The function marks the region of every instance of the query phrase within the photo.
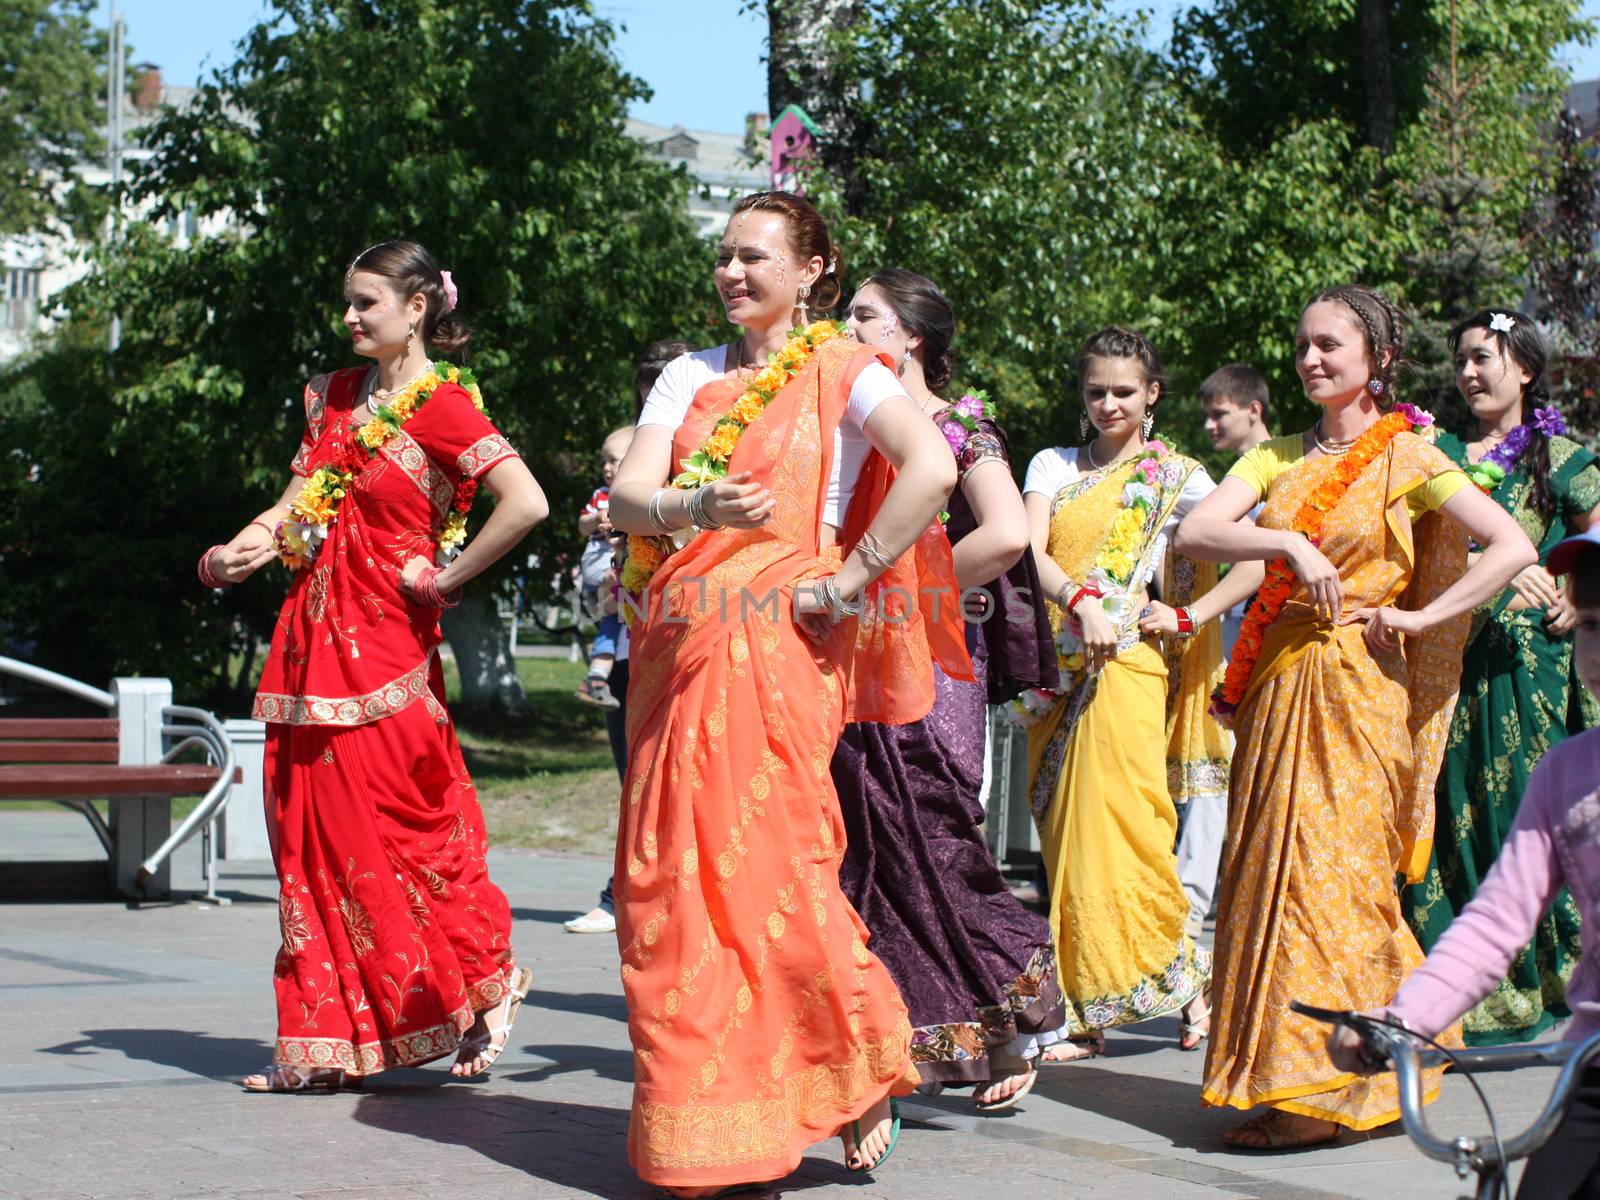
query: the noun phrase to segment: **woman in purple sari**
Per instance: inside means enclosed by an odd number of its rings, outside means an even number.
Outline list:
[[[959,584],[967,598],[966,640],[977,681],[955,681],[936,669],[936,701],[927,718],[909,725],[849,724],[831,762],[848,836],[840,884],[872,934],[871,948],[887,967],[910,1008],[913,1059],[924,1083],[977,1087],[977,1108],[988,1111],[1012,1107],[1033,1085],[1036,1033],[1059,1027],[1064,1015],[1049,924],[1013,898],[988,849],[981,826],[988,703],[1005,701],[1025,688],[1058,685],[1052,636],[1042,608],[1022,500],[1010,472],[1006,441],[981,395],[949,403],[934,393],[950,383],[954,313],[933,282],[908,270],[888,268],[867,279],[850,304],[848,324],[857,340],[881,347],[895,359],[905,392],[940,426],[956,455],[961,481],[948,503],[947,529]]]

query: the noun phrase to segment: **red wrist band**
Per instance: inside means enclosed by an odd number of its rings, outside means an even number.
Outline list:
[[[431,566],[423,569],[419,574],[413,586],[413,591],[423,602],[433,607],[444,609],[456,607],[460,602],[460,589],[450,593],[440,593],[437,584],[437,578],[442,572],[442,568]]]
[[[259,520],[254,520],[246,527],[259,527],[269,534],[269,539],[276,540],[276,536],[275,531]]]
[[[1177,634],[1181,637],[1192,637],[1197,629],[1191,610],[1185,606],[1179,606],[1174,609],[1178,625]]]

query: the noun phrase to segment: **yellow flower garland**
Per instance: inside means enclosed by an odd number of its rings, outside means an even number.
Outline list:
[[[754,377],[726,413],[717,420],[697,451],[680,461],[681,472],[672,479],[671,486],[688,492],[727,476],[729,460],[745,430],[822,344],[847,335],[843,323],[831,320],[819,320],[802,329],[795,329],[782,347],[769,357],[769,362]],[[633,594],[641,594],[662,562],[678,546],[673,537],[633,535],[629,539],[629,553],[620,576],[621,587]]]
[[[331,465],[319,468],[309,476],[289,506],[290,519],[280,523],[276,534],[280,559],[291,571],[308,567],[337,514],[339,505],[365,460],[349,453]],[[409,421],[441,384],[454,382],[466,390],[476,409],[483,413],[485,406],[473,371],[444,362],[435,363],[399,393],[373,411],[373,415],[353,433],[353,442],[366,450],[368,461]],[[459,548],[466,540],[466,513],[461,506],[453,506],[445,520],[437,542],[441,548]]]

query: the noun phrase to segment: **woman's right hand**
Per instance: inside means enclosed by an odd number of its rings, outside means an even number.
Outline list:
[[[1359,1033],[1344,1024],[1334,1027],[1327,1040],[1327,1051],[1334,1066],[1341,1071],[1363,1076],[1375,1075],[1387,1068],[1381,1065],[1374,1065],[1363,1052],[1363,1041]],[[1382,1017],[1387,1015],[1378,1009],[1362,1014],[1369,1017]]]
[[[1337,621],[1342,614],[1343,596],[1342,582],[1338,571],[1316,546],[1304,537],[1293,535],[1294,539],[1285,555],[1296,575],[1305,586],[1313,609],[1324,620]]]
[[[1511,590],[1531,607],[1553,609],[1560,605],[1563,592],[1555,580],[1542,565],[1536,563],[1525,568],[1513,577],[1509,585]]]
[[[1090,675],[1098,674],[1117,654],[1117,632],[1098,598],[1093,596],[1085,596],[1072,611],[1072,616],[1079,622],[1086,668]]]
[[[776,503],[769,489],[763,485],[752,482],[753,472],[746,471],[706,485],[705,508],[706,515],[720,526],[734,528],[756,528],[764,525],[771,515]]]
[[[220,547],[212,553],[208,566],[215,576],[230,585],[240,583],[277,556],[277,549],[269,538],[251,539],[246,533],[239,536],[231,543]]]

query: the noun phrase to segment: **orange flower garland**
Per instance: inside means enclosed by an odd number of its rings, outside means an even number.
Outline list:
[[[1315,546],[1320,546],[1326,514],[1335,509],[1367,466],[1383,453],[1398,434],[1420,429],[1433,422],[1430,416],[1409,405],[1400,405],[1369,428],[1303,502],[1290,522],[1290,529],[1305,536]],[[1262,650],[1265,631],[1278,618],[1297,581],[1287,559],[1279,558],[1268,562],[1263,583],[1245,618],[1223,682],[1212,695],[1211,713],[1221,719],[1231,718],[1246,693]]]

